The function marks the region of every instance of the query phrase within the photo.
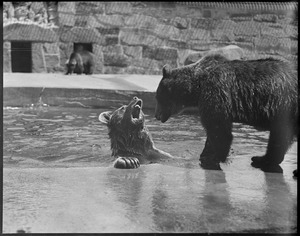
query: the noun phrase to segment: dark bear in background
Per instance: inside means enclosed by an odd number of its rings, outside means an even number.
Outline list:
[[[202,124],[206,131],[207,137],[204,149],[200,156],[201,166],[207,169],[220,169],[219,163],[225,161],[228,155],[233,137],[232,132],[232,122],[248,124],[259,130],[269,130],[270,134],[266,155],[252,158],[252,165],[265,171],[278,172],[282,171],[279,165],[283,160],[288,149],[293,142],[294,136],[298,136],[298,81],[296,68],[290,63],[273,58],[246,61],[236,60],[231,61],[220,55],[209,55],[194,63],[180,68],[172,69],[166,64],[163,69],[163,77],[159,84],[156,93],[157,104],[155,113],[155,117],[162,122],[166,122],[170,116],[176,113],[181,109],[188,106],[198,106]]]
[[[90,52],[82,49],[83,50],[78,50],[74,52],[71,54],[69,59],[66,63],[67,68],[67,72],[66,75],[74,73],[78,74],[82,74],[83,73],[88,75],[89,74],[93,74],[94,68],[94,57],[93,53]]]
[[[142,110],[143,101],[135,96],[130,103],[127,105],[122,106],[114,111],[102,112],[99,116],[99,121],[107,125],[109,132],[109,137],[111,142],[112,156],[117,158],[114,164],[114,168],[130,169],[139,167],[142,164],[156,162],[160,160],[165,160],[169,158],[177,158],[170,155],[170,154],[160,150],[155,147],[151,136],[145,124],[144,114]]]

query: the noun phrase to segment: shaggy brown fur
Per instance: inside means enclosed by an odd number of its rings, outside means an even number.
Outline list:
[[[94,68],[94,57],[93,53],[90,52],[85,50],[78,50],[80,51],[76,51],[71,54],[69,59],[66,63],[67,69],[66,75],[74,73],[78,74],[82,74],[83,73],[88,75],[89,74],[93,74]]]
[[[130,103],[119,108],[112,112],[110,111],[104,112],[99,115],[99,119],[102,123],[106,124],[109,130],[108,134],[111,141],[112,156],[117,157],[114,166],[117,168],[123,168],[127,169],[140,167],[139,164],[156,162],[161,159],[172,158],[171,155],[158,149],[155,147],[151,136],[145,124],[144,114],[142,110],[143,101],[135,96]]]
[[[220,55],[209,55],[190,65],[172,69],[167,64],[163,69],[163,77],[157,89],[156,96],[157,103],[155,117],[162,122],[166,122],[171,116],[184,107],[197,106],[201,117],[201,122],[207,133],[207,138],[204,150],[200,156],[201,166],[207,169],[220,169],[219,163],[225,161],[229,152],[232,140],[232,122],[248,124],[260,130],[266,130],[271,131],[266,154],[260,157],[252,157],[252,165],[267,171],[280,170],[278,165],[283,161],[285,153],[298,135],[298,80],[297,71],[292,64],[276,59],[271,58],[245,61],[239,60],[231,61]]]

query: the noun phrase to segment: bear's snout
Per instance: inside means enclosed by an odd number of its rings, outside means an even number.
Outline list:
[[[168,120],[169,116],[167,115],[165,115],[161,113],[157,114],[155,114],[155,118],[158,120],[159,120],[163,123],[164,123]]]
[[[158,120],[160,120],[160,114],[155,114],[155,118]]]
[[[168,120],[169,117],[165,117],[163,115],[160,119],[161,122],[164,123]]]

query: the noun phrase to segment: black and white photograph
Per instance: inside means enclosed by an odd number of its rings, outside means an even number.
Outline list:
[[[3,2],[3,46],[2,185],[2,234],[106,234],[110,233],[125,234],[187,234],[297,234],[297,197],[298,115],[298,1],[221,1],[201,2],[96,1],[16,2]]]

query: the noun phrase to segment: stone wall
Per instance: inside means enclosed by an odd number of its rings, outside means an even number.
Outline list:
[[[298,54],[298,6],[296,2],[284,3],[252,3],[193,2],[57,2],[55,15],[52,8],[52,26],[32,23],[28,20],[24,22],[16,21],[4,23],[3,35],[4,41],[4,72],[11,72],[9,55],[10,41],[21,40],[33,42],[32,47],[33,72],[61,72],[65,70],[65,62],[72,51],[74,43],[91,43],[97,61],[95,73],[159,74],[163,65],[167,63],[174,67],[182,66],[187,56],[196,52],[201,52],[228,45],[236,45],[244,49],[245,58],[250,59],[272,56],[296,61]]]

